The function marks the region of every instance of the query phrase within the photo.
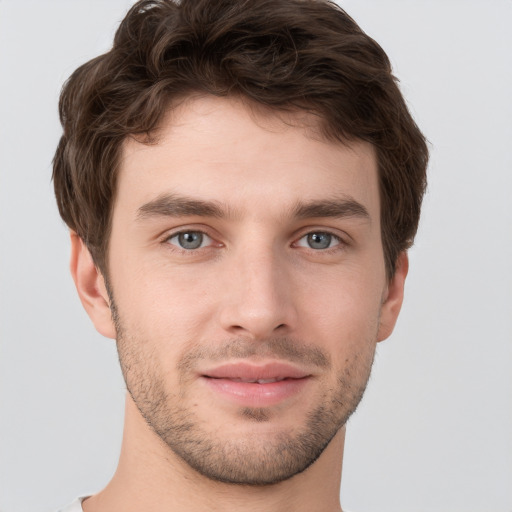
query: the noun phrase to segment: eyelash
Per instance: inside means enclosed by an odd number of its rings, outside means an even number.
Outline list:
[[[299,247],[308,248],[316,253],[328,253],[335,252],[343,248],[348,245],[346,241],[341,237],[329,231],[323,230],[312,230],[305,233],[292,244]],[[330,236],[329,245],[333,240],[337,242],[333,247],[320,248],[306,247],[298,244],[299,242],[313,235],[327,235],[329,238]]]
[[[204,230],[198,229],[184,229],[167,235],[161,242],[168,246],[172,246],[172,251],[178,251],[183,254],[188,256],[197,255],[200,251],[209,249],[213,246],[219,248],[225,244],[217,242],[213,236]],[[329,254],[335,252],[345,249],[349,244],[344,238],[330,231],[323,229],[313,230],[302,233],[291,245],[293,247],[302,247],[315,253]],[[192,234],[199,234],[210,239],[210,243],[207,246],[194,248],[184,248],[169,241],[187,233]],[[320,248],[306,247],[298,243],[311,235],[326,235],[330,237],[329,244],[334,240],[337,242],[333,247]]]
[[[209,234],[205,231],[200,229],[184,229],[172,233],[166,236],[162,241],[163,245],[172,246],[172,251],[178,251],[183,254],[190,256],[196,254],[201,250],[207,249],[213,245],[218,247],[222,247],[224,245],[220,242],[216,242],[214,237]],[[180,247],[177,243],[175,244],[170,242],[171,240],[185,234],[199,234],[210,239],[210,243],[204,247],[192,248],[186,249],[188,248]],[[202,246],[203,241],[201,241]]]

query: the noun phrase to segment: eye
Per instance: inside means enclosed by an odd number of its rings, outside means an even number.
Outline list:
[[[336,246],[341,243],[341,239],[335,235],[327,232],[322,232],[313,232],[309,233],[298,240],[297,245],[301,247],[306,247],[317,250],[322,250],[331,248]]]
[[[208,246],[212,243],[212,239],[207,235],[200,231],[184,231],[175,234],[167,239],[167,242],[173,245],[175,245],[182,249],[189,250],[193,250]]]

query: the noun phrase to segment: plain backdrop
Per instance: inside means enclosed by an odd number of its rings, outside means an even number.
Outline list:
[[[512,0],[347,0],[340,3],[388,53],[415,118],[430,141],[432,153],[428,193],[416,245],[411,252],[411,265],[403,311],[394,335],[380,345],[368,391],[358,411],[349,422],[342,489],[342,505],[355,512],[512,512],[512,29]],[[51,161],[60,133],[56,104],[62,83],[78,65],[109,48],[115,28],[132,2],[125,0],[0,0],[0,509],[4,512],[50,512],[82,494],[102,489],[114,471],[120,446],[124,391],[113,342],[96,333],[82,309],[68,272],[69,243],[66,228],[58,216],[51,183]]]

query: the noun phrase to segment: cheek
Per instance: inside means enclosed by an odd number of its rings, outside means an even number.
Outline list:
[[[114,296],[123,325],[126,330],[151,341],[157,351],[171,352],[185,340],[197,337],[197,329],[203,327],[211,316],[211,300],[212,294],[208,289],[218,290],[202,276],[176,268],[169,268],[158,262],[151,261],[145,263],[138,260],[138,266],[128,259],[116,267],[115,281],[113,282]]]
[[[330,268],[320,273],[306,272],[299,279],[296,286],[299,293],[304,292],[304,296],[321,317],[337,309],[340,313],[350,313],[356,317],[371,317],[378,313],[382,299],[383,290],[385,285],[385,273],[375,266],[352,264]]]
[[[362,344],[375,344],[378,329],[384,279],[380,272],[352,267],[334,271],[322,281],[322,286],[302,283],[303,289],[308,291],[304,294],[296,294],[302,298],[301,317],[303,321],[302,328],[309,331],[308,337],[314,341],[320,334],[330,346],[334,357],[337,353],[341,357],[362,348]]]

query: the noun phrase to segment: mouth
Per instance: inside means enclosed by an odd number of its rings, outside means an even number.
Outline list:
[[[267,384],[275,382],[279,382],[288,379],[288,377],[274,377],[276,378],[260,379],[248,380],[241,378],[234,378],[228,379],[234,382],[254,383],[261,384]],[[218,378],[216,377],[209,377],[212,378]]]
[[[227,364],[207,370],[201,374],[201,378],[211,391],[218,397],[246,407],[266,407],[278,404],[297,397],[311,378],[311,374],[292,365],[286,363],[274,362],[258,365],[242,362]]]

